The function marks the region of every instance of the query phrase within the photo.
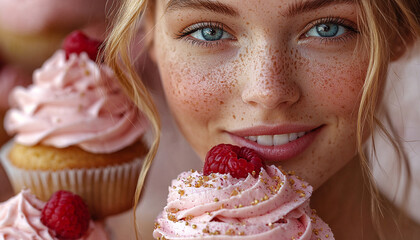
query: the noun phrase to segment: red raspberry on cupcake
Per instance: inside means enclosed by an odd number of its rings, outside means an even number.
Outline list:
[[[203,175],[209,175],[212,173],[218,173],[225,174],[230,173],[232,177],[239,178],[246,178],[251,173],[254,177],[259,173],[261,168],[263,165],[262,161],[258,154],[253,150],[245,147],[241,147],[228,144],[220,144],[215,146],[207,153],[205,162],[203,170]]]
[[[86,52],[91,60],[96,61],[100,45],[103,43],[94,39],[92,39],[87,36],[81,31],[77,30],[69,34],[65,39],[63,43],[63,48],[65,51],[67,60],[69,58],[70,54],[74,53],[79,54],[83,52]]]
[[[83,236],[87,231],[89,227],[90,217],[88,206],[83,201],[81,197],[70,192],[66,191],[57,191],[50,199],[43,208],[41,218],[41,222],[55,233],[56,237],[60,239],[77,239]]]

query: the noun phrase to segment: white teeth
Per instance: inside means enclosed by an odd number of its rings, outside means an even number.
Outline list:
[[[289,139],[288,134],[282,134],[280,135],[274,135],[273,140],[273,145],[281,145],[285,144],[289,142]]]
[[[257,141],[257,136],[249,136],[248,139],[255,142]]]
[[[272,146],[273,144],[273,137],[270,135],[262,135],[257,137],[257,143],[261,145],[268,146]]]
[[[292,133],[290,134],[289,135],[289,141],[293,141],[297,139],[298,137],[297,133]]]
[[[303,132],[298,132],[300,133],[281,134],[277,135],[266,135],[252,136],[248,136],[244,137],[245,139],[256,142],[261,145],[268,146],[274,146],[283,145],[287,143],[295,140],[305,135],[307,133]]]

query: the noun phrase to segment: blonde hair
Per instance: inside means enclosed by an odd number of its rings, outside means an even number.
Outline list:
[[[387,130],[384,125],[376,116],[376,111],[379,101],[382,96],[382,88],[387,75],[388,65],[391,60],[402,54],[407,47],[417,38],[420,36],[420,24],[419,20],[420,10],[420,2],[399,0],[382,0],[378,1],[364,0],[358,0],[359,12],[359,27],[362,34],[365,47],[369,50],[369,64],[362,92],[357,121],[357,145],[363,172],[371,194],[371,207],[374,224],[381,239],[384,239],[383,232],[380,227],[379,220],[382,215],[381,200],[377,187],[374,183],[369,161],[363,149],[363,145],[366,129],[371,133],[376,129],[384,134],[392,145],[399,156],[400,161],[398,161],[400,172],[403,164],[407,172],[408,183],[411,183],[411,173],[408,164],[408,160],[401,148],[398,139],[393,138],[393,128]],[[375,141],[373,133],[370,137],[373,148],[372,156],[376,156]],[[409,185],[406,185],[405,198],[408,194]],[[376,158],[370,157],[371,160]]]
[[[104,61],[115,71],[121,85],[127,94],[145,115],[148,118],[153,130],[154,140],[144,161],[138,180],[135,194],[133,211],[136,236],[138,238],[136,218],[135,213],[145,181],[149,169],[153,160],[156,155],[160,140],[160,135],[161,127],[158,112],[151,96],[146,87],[137,74],[133,66],[130,48],[131,42],[137,31],[138,23],[142,13],[146,6],[146,0],[134,0],[136,1],[125,0],[122,4],[118,12],[112,29],[107,39],[103,54]]]
[[[362,166],[373,196],[372,201],[373,206],[379,206],[378,190],[373,182],[368,159],[363,150],[363,143],[366,137],[366,132],[371,132],[377,127],[385,133],[393,144],[396,150],[400,153],[398,142],[394,140],[384,126],[375,116],[377,105],[381,97],[382,86],[387,73],[387,67],[392,58],[397,55],[416,38],[420,36],[420,25],[419,21],[420,9],[420,2],[409,0],[356,0],[359,7],[359,25],[363,38],[363,44],[368,50],[370,60],[362,92],[357,121],[357,144]],[[159,142],[160,124],[158,114],[148,91],[133,67],[130,54],[130,45],[137,31],[137,25],[139,20],[146,8],[147,0],[125,0],[120,8],[112,30],[106,42],[105,51],[105,62],[114,69],[122,85],[128,94],[145,114],[149,119],[154,130],[155,138],[140,175],[135,196],[135,208],[137,205],[147,172],[156,153]],[[370,141],[375,141],[372,136]]]

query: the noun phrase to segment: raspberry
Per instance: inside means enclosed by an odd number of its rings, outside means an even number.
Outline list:
[[[81,52],[85,52],[88,54],[89,58],[95,61],[97,57],[100,45],[102,44],[102,42],[92,39],[88,37],[81,31],[76,30],[71,33],[64,39],[63,46],[62,46],[66,53],[66,58],[68,59],[70,54],[73,53],[80,54]]]
[[[77,239],[83,236],[88,229],[90,218],[88,207],[83,201],[81,197],[70,192],[66,191],[59,191],[54,193],[45,206],[42,211],[41,218],[42,223],[55,233],[56,237],[60,239]]]
[[[232,177],[239,178],[246,178],[250,172],[254,176],[259,173],[261,168],[263,165],[262,161],[258,154],[253,150],[245,147],[241,147],[228,144],[220,144],[215,146],[207,153],[205,162],[203,170],[204,175],[208,175],[212,173],[218,173],[225,174],[230,173]]]

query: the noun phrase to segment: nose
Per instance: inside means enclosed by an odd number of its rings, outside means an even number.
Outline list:
[[[298,101],[301,95],[299,86],[294,80],[292,69],[293,69],[293,62],[292,58],[281,52],[279,50],[273,51],[269,48],[265,47],[260,50],[253,50],[254,54],[250,54],[245,67],[247,75],[245,86],[242,92],[242,100],[246,103],[254,105],[257,105],[266,109],[273,109],[279,107],[291,106]]]

